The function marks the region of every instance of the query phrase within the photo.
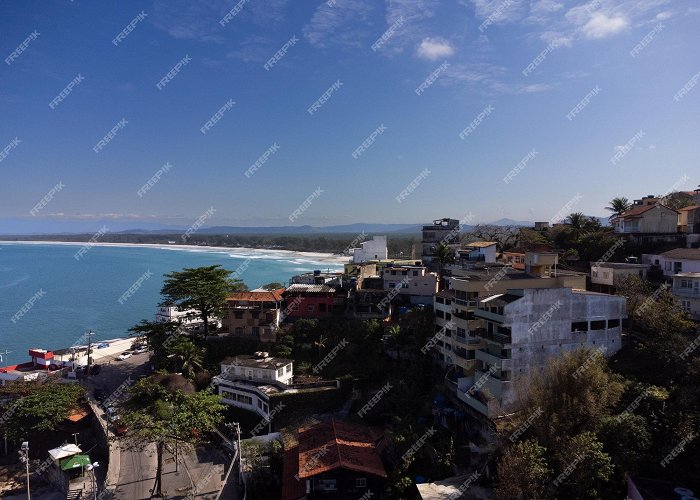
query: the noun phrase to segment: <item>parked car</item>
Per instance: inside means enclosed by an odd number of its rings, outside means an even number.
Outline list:
[[[94,391],[94,397],[97,401],[101,401],[104,400],[105,396],[105,394],[104,390],[97,388]]]
[[[106,412],[108,420],[113,423],[119,419],[119,415],[117,413],[115,408],[111,406],[106,407]]]
[[[144,353],[148,351],[147,347],[143,346],[144,347],[140,347],[133,351],[133,354],[140,354]]]
[[[126,425],[124,425],[121,421],[117,420],[115,423],[115,432],[117,436],[121,436],[127,433],[128,429]]]
[[[127,351],[128,352],[124,352],[117,357],[117,360],[125,360],[131,357],[132,355],[132,353]]]
[[[92,366],[91,371],[90,373],[93,375],[97,375],[100,373],[101,369],[101,365],[100,364],[96,364]]]
[[[109,343],[99,343],[97,346],[98,349],[108,348],[109,347]]]

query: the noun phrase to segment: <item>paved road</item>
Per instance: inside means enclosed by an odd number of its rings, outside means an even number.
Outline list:
[[[184,498],[195,489],[197,499],[213,500],[221,487],[227,459],[220,451],[209,448],[199,448],[185,453],[180,449],[179,463],[177,467],[172,453],[164,451],[162,491],[170,498]],[[149,499],[155,480],[157,461],[155,445],[150,443],[143,451],[124,446],[120,448],[120,472],[115,494],[116,499],[134,500]],[[149,372],[148,353],[133,356],[123,361],[116,360],[116,354],[101,360],[102,369],[99,375],[92,375],[87,378],[86,384],[93,392],[96,387],[102,389],[108,397],[129,379],[134,383]],[[125,443],[124,439],[119,439],[120,445]]]

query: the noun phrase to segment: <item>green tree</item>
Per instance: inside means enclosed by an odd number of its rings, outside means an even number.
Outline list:
[[[161,291],[165,304],[172,304],[177,306],[179,310],[196,309],[204,325],[204,335],[209,334],[209,321],[212,316],[223,316],[226,309],[225,299],[233,292],[246,289],[244,283],[237,279],[230,279],[232,272],[217,265],[205,267],[188,268],[165,275],[165,281]]]
[[[694,197],[690,194],[683,192],[675,191],[661,198],[660,202],[666,206],[672,209],[677,211],[681,209],[695,204]]]
[[[611,455],[615,464],[620,468],[621,472],[637,472],[641,463],[647,455],[651,442],[651,434],[646,420],[643,416],[627,412],[621,415],[606,417],[602,422],[597,434],[603,444],[605,451]]]
[[[205,434],[211,431],[222,421],[225,408],[218,395],[212,394],[209,390],[195,393],[192,384],[182,377],[175,375],[156,375],[138,381],[130,390],[128,399],[122,405],[122,420],[130,430],[127,446],[141,447],[146,443],[155,443],[157,454],[157,469],[153,491],[155,496],[162,496],[161,485],[164,448],[177,442],[195,445],[200,442]]]
[[[614,469],[610,455],[604,452],[602,444],[593,432],[585,432],[570,438],[565,438],[562,444],[554,450],[552,463],[555,464],[555,474],[559,473],[553,483],[558,493],[557,498],[574,498],[578,499],[605,498],[601,493],[612,476]]]
[[[9,396],[8,402],[4,403],[4,413],[0,421],[0,425],[9,439],[26,439],[37,434],[55,431],[73,409],[77,408],[85,393],[85,389],[77,384],[66,384],[53,381],[46,382],[12,383],[4,393]],[[16,400],[11,394],[15,391]]]
[[[175,322],[154,322],[144,320],[129,329],[132,335],[139,336],[144,336],[149,350],[153,351],[156,363],[160,365],[164,362],[166,354],[167,339],[177,335],[180,328],[180,324]]]
[[[611,220],[625,212],[631,208],[631,204],[629,200],[625,197],[616,197],[610,201],[609,207],[608,205],[605,209],[613,213],[612,214],[609,219]]]
[[[284,288],[286,287],[282,283],[276,282],[272,282],[262,286],[261,288],[266,290],[270,290],[272,291]]]
[[[202,370],[203,364],[204,349],[196,345],[191,339],[184,336],[178,336],[168,343],[165,352],[168,357],[172,356],[177,371],[182,372],[186,378],[193,379],[197,371]]]
[[[538,444],[536,440],[527,440],[516,444],[508,448],[498,462],[497,467],[497,484],[494,491],[496,498],[507,500],[525,500],[543,498],[546,484],[551,474],[545,455],[547,450]]]
[[[563,437],[576,435],[584,431],[596,429],[603,418],[610,415],[624,391],[623,378],[619,375],[611,373],[603,356],[597,351],[586,349],[579,349],[565,354],[561,357],[550,360],[541,371],[536,372],[522,389],[525,405],[530,411],[522,412],[522,418],[539,408],[546,417],[535,419],[532,426],[541,444],[548,449],[558,448]]]

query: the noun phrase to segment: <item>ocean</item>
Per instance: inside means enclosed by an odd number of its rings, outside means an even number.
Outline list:
[[[272,282],[287,283],[292,275],[315,270],[342,270],[339,259],[323,255],[249,249],[178,248],[134,246],[92,246],[78,259],[74,258],[82,244],[54,244],[0,243],[0,366],[28,361],[29,348],[56,349],[72,346],[88,330],[94,330],[93,341],[127,337],[129,328],[143,319],[154,320],[164,274],[185,268],[219,264],[234,272],[239,269],[239,276],[250,289]]]

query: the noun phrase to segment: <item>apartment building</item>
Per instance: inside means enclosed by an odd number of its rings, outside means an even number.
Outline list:
[[[293,369],[293,360],[284,358],[272,357],[266,352],[258,352],[253,355],[241,355],[225,359],[221,364],[221,374],[215,377],[212,382],[217,389],[217,393],[222,396],[222,402],[242,409],[254,412],[264,418],[269,417],[270,407],[270,396],[274,394],[285,390],[288,385],[292,383],[294,374]]]
[[[434,220],[432,225],[424,225],[422,228],[422,248],[421,259],[423,264],[432,272],[437,272],[439,266],[436,254],[436,249],[441,243],[447,245],[457,245],[459,242],[460,220],[446,218]]]
[[[491,418],[518,410],[519,384],[526,384],[530,375],[541,369],[549,359],[579,348],[589,348],[609,357],[621,348],[621,324],[626,315],[626,301],[623,297],[567,288],[547,288],[543,289],[515,289],[480,300],[474,315],[484,322],[484,327],[473,333],[485,343],[475,351],[476,369],[473,376],[458,380],[457,398],[482,415]]]
[[[282,320],[282,312],[284,308],[283,289],[273,290],[257,289],[250,291],[232,293],[226,300],[228,311],[227,323],[230,336],[238,338],[250,338],[266,342],[275,342],[277,330]]]
[[[394,266],[385,268],[382,274],[384,290],[391,290],[398,289],[398,295],[413,304],[431,304],[433,301],[433,297],[438,290],[438,275],[429,271],[425,266]]]
[[[444,365],[453,368],[449,376],[454,383],[459,378],[473,374],[475,363],[475,351],[481,347],[483,341],[475,336],[473,332],[483,327],[483,323],[475,314],[479,301],[492,295],[504,293],[509,289],[517,288],[522,289],[559,288],[565,287],[586,290],[586,274],[571,272],[563,272],[557,269],[558,257],[556,253],[542,253],[526,252],[523,264],[525,270],[519,270],[499,263],[474,267],[468,271],[448,278],[450,296],[439,293],[435,299],[433,307],[443,309],[443,316],[449,307],[450,319],[454,324],[454,333],[450,336],[444,336],[444,347],[438,346],[435,352]],[[436,318],[436,333],[446,323]],[[441,299],[445,304],[440,304]]]
[[[673,283],[671,291],[681,305],[690,315],[695,321],[700,321],[700,272],[686,272],[673,275]]]
[[[664,276],[670,279],[676,274],[688,272],[700,272],[700,249],[696,248],[677,248],[658,254],[642,254],[642,263],[660,268]]]

